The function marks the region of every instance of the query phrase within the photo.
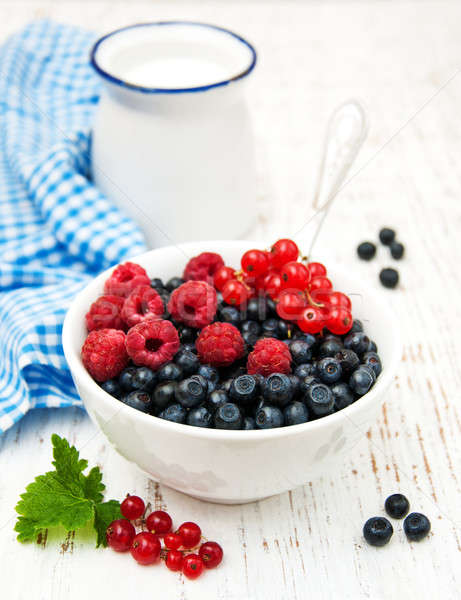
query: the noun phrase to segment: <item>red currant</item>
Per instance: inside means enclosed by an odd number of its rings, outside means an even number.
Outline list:
[[[282,289],[296,289],[305,290],[308,286],[310,278],[310,274],[305,265],[299,262],[289,262],[283,266],[280,272],[282,283]]]
[[[149,532],[140,532],[134,538],[131,547],[131,554],[138,563],[144,565],[149,565],[154,563],[159,559],[161,550],[161,545],[157,536]]]
[[[169,533],[165,535],[164,540],[165,547],[171,550],[178,550],[182,545],[182,539],[180,535],[176,533]]]
[[[318,276],[320,277],[315,277],[311,280],[310,285],[310,291],[312,292],[316,290],[332,290],[333,287],[331,282],[327,277],[323,276]]]
[[[221,291],[227,281],[234,279],[235,275],[235,271],[232,267],[224,266],[218,269],[214,275],[214,286],[217,290]]]
[[[305,294],[301,291],[283,290],[278,297],[277,301],[276,312],[280,318],[288,320],[293,320],[298,318],[307,304]]]
[[[172,520],[169,514],[164,511],[159,510],[153,512],[147,517],[146,522],[146,526],[149,531],[156,534],[162,535],[167,533],[171,531],[172,525]]]
[[[294,241],[287,239],[280,239],[272,246],[271,251],[271,265],[273,268],[280,269],[284,265],[289,262],[297,260],[299,255],[299,251],[298,247]]]
[[[172,571],[181,571],[183,563],[183,555],[181,551],[175,550],[170,550],[167,554],[165,563],[168,569]]]
[[[183,547],[189,549],[194,547],[198,545],[200,541],[201,537],[201,531],[200,527],[196,524],[192,522],[185,522],[178,528],[177,533],[181,538]]]
[[[202,573],[204,569],[204,563],[201,557],[196,554],[190,554],[183,559],[182,571],[185,576],[190,579],[197,579]]]
[[[268,270],[270,262],[268,254],[264,251],[254,249],[252,250],[246,251],[242,257],[241,262],[242,269],[253,276],[257,276],[263,274]]]
[[[237,306],[238,307],[245,304],[249,298],[250,294],[246,286],[241,282],[237,280],[229,280],[224,286],[221,291],[223,298],[224,302],[233,306]]]
[[[124,552],[130,549],[131,545],[136,533],[134,527],[130,521],[125,519],[116,519],[108,527],[106,531],[106,537],[108,545],[114,550],[118,552]]]
[[[326,322],[326,326],[328,330],[332,333],[336,335],[344,335],[351,329],[353,322],[352,316],[350,311],[346,308],[340,306],[338,307],[333,307],[330,309],[328,318]]]
[[[327,270],[325,266],[323,264],[315,262],[312,262],[307,265],[307,267],[310,273],[312,279],[316,277],[325,276],[327,275]]]
[[[320,303],[325,305],[332,306],[340,307],[341,306],[349,310],[351,309],[352,305],[349,297],[341,292],[321,290],[318,290],[312,293],[312,297],[316,303]]]
[[[200,547],[199,554],[203,561],[206,568],[209,569],[217,567],[221,563],[223,556],[223,551],[221,547],[218,543],[211,541],[206,542]]]
[[[122,514],[126,519],[130,520],[134,520],[139,519],[143,515],[145,508],[145,504],[143,500],[138,496],[132,495],[128,495],[125,499],[121,504],[120,509]]]
[[[318,333],[323,330],[324,324],[324,315],[322,310],[318,307],[312,306],[308,306],[303,312],[297,323],[299,327],[303,332],[313,334]]]
[[[282,281],[281,276],[278,272],[274,272],[270,273],[265,280],[264,285],[264,289],[267,295],[273,300],[277,298],[282,289]]]

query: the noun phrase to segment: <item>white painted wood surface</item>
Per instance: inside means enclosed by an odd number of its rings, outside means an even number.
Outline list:
[[[208,505],[159,486],[131,467],[107,445],[81,409],[36,410],[0,439],[0,565],[3,597],[12,599],[111,598],[143,597],[169,599],[277,600],[383,598],[460,598],[461,514],[460,500],[461,416],[459,274],[460,251],[455,247],[461,225],[461,119],[460,33],[461,6],[460,2],[198,2],[7,2],[0,2],[0,38],[7,36],[33,18],[48,17],[104,31],[132,22],[150,19],[187,18],[209,21],[233,28],[253,40],[260,53],[260,63],[248,89],[255,125],[260,163],[261,228],[252,234],[272,239],[279,234],[294,234],[304,222],[316,172],[323,129],[330,111],[341,101],[354,95],[366,102],[372,129],[353,176],[337,203],[319,243],[318,254],[350,266],[376,287],[378,268],[391,262],[382,247],[377,260],[367,265],[355,259],[355,245],[364,238],[373,238],[383,223],[396,227],[408,254],[400,266],[402,283],[398,292],[383,291],[399,316],[406,354],[381,416],[350,455],[321,479],[287,494],[242,507]],[[38,545],[19,545],[15,540],[13,506],[27,483],[50,466],[50,433],[66,435],[90,462],[102,466],[110,497],[122,497],[126,492],[139,493],[158,507],[167,508],[177,520],[198,520],[207,536],[221,541],[226,553],[225,564],[196,582],[190,582],[164,568],[140,568],[129,557],[93,548],[89,534],[70,537],[55,533]],[[366,546],[361,537],[362,523],[371,515],[382,514],[384,497],[399,490],[409,495],[412,509],[427,513],[433,524],[432,537],[419,545],[406,543],[398,522],[390,545],[380,550]]]

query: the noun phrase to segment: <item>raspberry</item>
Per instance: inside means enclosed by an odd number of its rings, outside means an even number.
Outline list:
[[[108,329],[126,329],[120,313],[124,302],[123,297],[112,295],[104,295],[97,299],[91,306],[85,317],[88,331],[110,328]]]
[[[285,374],[290,373],[291,354],[287,345],[283,342],[274,338],[263,338],[256,343],[253,351],[249,354],[247,364],[247,370],[249,374],[259,374],[267,376],[273,373],[280,373]]]
[[[210,323],[213,319],[216,313],[217,307],[217,295],[215,289],[207,283],[200,281],[188,281],[172,292],[168,305],[168,310],[174,320],[184,323],[193,328],[202,328]]]
[[[189,260],[183,274],[183,279],[187,281],[189,280],[204,281],[213,286],[213,281],[214,275],[218,269],[225,265],[222,257],[218,254],[209,252],[205,252]]]
[[[103,382],[118,376],[123,369],[127,366],[129,359],[125,346],[126,335],[123,331],[115,329],[101,329],[90,332],[85,341],[82,347],[81,355],[83,364],[92,377],[99,382]]]
[[[227,366],[243,356],[245,349],[244,341],[240,332],[237,328],[229,323],[216,322],[209,325],[202,330],[196,342],[196,347],[200,361],[205,364],[209,364],[216,367]]]
[[[119,296],[126,297],[138,286],[143,285],[150,285],[150,280],[144,268],[134,263],[126,262],[126,263],[119,265],[112,273],[108,280],[106,280],[104,287],[104,292],[107,294],[111,294]]]
[[[129,355],[135,364],[149,367],[153,370],[157,370],[166,363],[170,361],[179,349],[180,345],[178,332],[170,321],[147,319],[132,327],[128,332],[126,338],[126,349]]]
[[[158,292],[149,286],[142,285],[137,287],[124,301],[123,307],[121,313],[123,319],[130,328],[140,322],[150,318],[158,319],[162,318],[164,311],[164,307],[163,302]]]

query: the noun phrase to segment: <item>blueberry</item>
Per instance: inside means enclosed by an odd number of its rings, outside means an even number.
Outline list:
[[[349,332],[347,333],[351,333],[362,332],[363,330],[363,325],[361,321],[357,319],[355,319]]]
[[[230,390],[230,388],[232,384],[233,378],[229,378],[222,381],[219,389],[222,390],[228,394]]]
[[[259,335],[253,333],[246,331],[248,332],[243,332],[242,336],[245,342],[248,346],[252,347],[256,344],[259,339]]]
[[[235,307],[227,306],[223,306],[219,311],[220,321],[232,324],[238,326],[241,320],[241,316],[239,312]]]
[[[195,344],[196,343],[186,343],[182,345],[181,350],[185,352],[190,352],[194,354],[197,354],[197,350]]]
[[[296,326],[293,324],[286,321],[282,319],[279,319],[278,322],[277,332],[280,339],[292,339],[296,331]]]
[[[206,401],[206,405],[210,411],[214,413],[215,410],[226,403],[230,401],[227,393],[223,389],[219,389],[210,393]]]
[[[360,360],[356,353],[352,350],[347,349],[343,348],[342,350],[335,354],[335,358],[339,361],[344,376],[349,376],[360,364]]]
[[[307,376],[301,380],[299,389],[299,393],[305,398],[308,389],[312,384],[317,383],[321,383],[320,379],[316,376],[314,375],[310,375],[308,376]]]
[[[310,412],[315,416],[320,417],[328,415],[334,412],[334,397],[332,392],[327,385],[320,383],[312,383],[308,388],[305,395],[305,400]]]
[[[308,343],[301,340],[296,340],[291,343],[289,347],[291,355],[296,365],[304,364],[310,361],[312,357],[312,352],[310,347]]]
[[[387,544],[393,534],[393,528],[390,522],[385,517],[372,517],[365,522],[363,529],[363,535],[368,544],[375,546],[383,546]]]
[[[297,366],[294,372],[295,375],[301,379],[303,379],[309,375],[313,375],[316,370],[316,369],[312,363],[304,363]]]
[[[206,407],[202,406],[198,406],[189,410],[186,419],[186,424],[197,427],[208,428],[212,427],[213,423],[213,417],[210,411]]]
[[[232,400],[240,404],[245,405],[249,403],[257,397],[259,389],[258,383],[252,375],[245,374],[233,379],[230,389],[229,394]]]
[[[150,284],[152,288],[159,292],[164,290],[164,286],[163,281],[159,278],[154,278],[153,280],[152,278]]]
[[[376,245],[371,242],[362,242],[357,248],[357,253],[360,259],[365,260],[371,260],[375,256],[376,252]]]
[[[175,401],[175,395],[177,384],[178,383],[170,381],[161,383],[156,387],[152,395],[153,405],[158,410],[162,410]]]
[[[132,386],[134,389],[141,390],[152,391],[155,385],[157,377],[155,372],[147,367],[138,367],[132,378]]]
[[[342,370],[340,362],[335,358],[327,357],[320,360],[317,364],[317,368],[318,376],[323,383],[330,384],[336,383],[341,378],[342,374]]]
[[[119,376],[119,384],[122,390],[129,392],[135,389],[133,385],[133,379],[137,369],[131,366],[124,369]]]
[[[331,388],[334,398],[334,406],[336,412],[345,408],[354,402],[355,398],[348,384],[344,383],[335,383]]]
[[[395,237],[395,232],[393,229],[387,228],[382,228],[379,233],[379,238],[382,244],[387,245],[389,245],[394,241]]]
[[[262,323],[261,332],[263,336],[268,337],[279,338],[278,329],[278,319],[273,318],[269,318]]]
[[[287,375],[290,380],[292,388],[292,395],[293,399],[300,391],[301,387],[301,378],[294,374],[289,374]]]
[[[310,349],[313,350],[314,348],[317,344],[317,340],[314,335],[306,333],[304,333],[300,331],[300,332],[295,334],[296,338],[307,343],[308,344]]]
[[[175,393],[176,400],[185,408],[191,408],[198,405],[205,400],[207,393],[207,384],[202,382],[198,378],[200,376],[196,376],[197,378],[189,378],[182,381],[177,385]]]
[[[250,416],[246,416],[243,420],[242,429],[245,430],[254,430],[256,427],[255,419],[254,418]]]
[[[119,382],[115,379],[110,379],[100,384],[100,387],[106,392],[116,398],[120,398],[120,397],[122,393]]]
[[[362,332],[354,332],[347,335],[344,340],[344,347],[347,349],[352,350],[359,356],[366,352],[370,341],[368,337]]]
[[[176,364],[180,366],[185,376],[196,373],[200,365],[200,362],[196,354],[187,350],[182,350],[176,354],[174,360]]]
[[[286,374],[274,373],[269,375],[265,381],[262,391],[263,396],[265,400],[278,406],[282,407],[289,403],[293,396],[294,391],[290,379]]]
[[[183,279],[178,277],[174,277],[170,279],[169,279],[165,286],[168,291],[171,292],[176,289],[184,283]]]
[[[272,299],[267,297],[266,302],[268,313],[269,316],[277,316],[277,312],[276,308],[277,308],[276,302]]]
[[[402,494],[397,493],[388,497],[385,502],[385,510],[389,516],[396,519],[400,519],[406,516],[409,510],[410,506],[408,499]]]
[[[385,268],[380,271],[379,278],[384,287],[392,289],[396,287],[399,281],[399,276],[398,271],[392,268]]]
[[[262,374],[256,373],[258,374],[254,374],[253,376],[258,383],[260,388],[261,391],[265,382],[265,378]]]
[[[309,417],[308,410],[305,404],[301,402],[297,401],[293,401],[286,406],[283,411],[285,425],[289,426],[303,423],[307,422]]]
[[[394,259],[398,260],[402,258],[404,254],[404,245],[399,242],[395,241],[393,241],[390,245],[390,249],[391,255]]]
[[[342,341],[336,338],[332,337],[327,339],[320,344],[318,354],[319,358],[332,357],[334,356],[344,348]]]
[[[209,365],[201,365],[198,370],[198,374],[204,377],[204,378],[217,384],[219,381],[219,373],[217,369],[216,368]]]
[[[376,343],[374,341],[370,340],[367,350],[367,352],[377,352],[378,350]]]
[[[264,321],[266,318],[269,312],[266,300],[262,297],[258,298],[254,298],[249,300],[247,304],[246,311],[246,315],[248,319],[256,321]]]
[[[382,370],[382,366],[381,361],[379,355],[375,352],[366,352],[362,357],[363,364],[370,366],[374,371],[377,377],[379,376]]]
[[[158,415],[162,419],[177,423],[181,423],[181,424],[185,423],[186,419],[187,412],[185,408],[179,404],[171,404]]]
[[[151,396],[147,391],[139,390],[135,390],[121,397],[121,401],[125,404],[142,412],[146,413],[150,413],[154,409],[153,402]]]
[[[427,536],[431,529],[431,524],[428,518],[423,514],[414,512],[410,514],[405,518],[404,523],[404,531],[409,541],[420,541]]]
[[[253,320],[247,320],[243,322],[242,321],[240,328],[242,333],[249,333],[253,334],[257,336],[261,333],[261,327],[259,323]]]
[[[229,402],[217,408],[214,417],[214,424],[217,429],[221,429],[236,430],[241,429],[243,421],[242,414],[239,407],[235,403]]]
[[[183,380],[183,372],[180,366],[175,363],[171,362],[166,364],[157,371],[157,380],[159,383],[169,381],[175,381],[177,382]]]
[[[349,380],[349,386],[358,396],[362,396],[368,392],[374,384],[375,380],[374,373],[373,369],[369,368],[368,369],[366,365],[362,365],[353,372]]]
[[[187,326],[181,326],[179,329],[179,334],[180,342],[183,344],[190,344],[194,343],[197,337],[197,330]]]
[[[257,410],[255,417],[256,427],[259,429],[266,429],[279,427],[283,426],[284,422],[284,417],[282,411],[278,407],[267,404],[265,404]]]

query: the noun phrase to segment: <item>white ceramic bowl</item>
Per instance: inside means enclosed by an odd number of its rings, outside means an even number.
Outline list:
[[[245,503],[283,492],[308,482],[327,469],[329,460],[341,461],[346,453],[365,433],[374,420],[385,398],[385,393],[394,376],[401,352],[397,323],[384,300],[363,283],[355,280],[347,272],[328,266],[335,288],[351,295],[354,316],[365,323],[367,333],[376,341],[383,364],[383,372],[370,392],[342,411],[315,421],[299,425],[270,430],[230,431],[197,428],[170,422],[142,413],[123,404],[102,390],[86,371],[80,357],[80,350],[86,335],[84,316],[92,302],[102,293],[103,285],[111,270],[104,272],[90,283],[74,300],[66,316],[63,332],[63,346],[74,380],[85,406],[93,420],[117,451],[161,483],[200,499],[221,503]],[[207,250],[220,252],[227,264],[238,266],[242,253],[252,247],[259,247],[253,242],[223,241],[190,243],[177,247],[166,247],[150,251],[131,260],[142,265],[151,277],[169,278],[181,274],[188,258]]]

